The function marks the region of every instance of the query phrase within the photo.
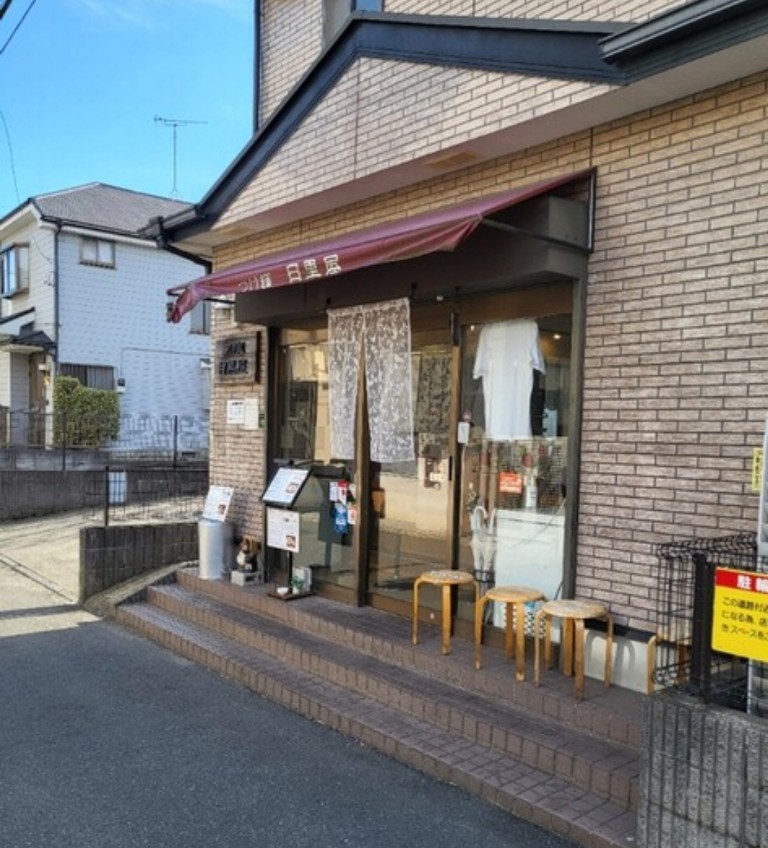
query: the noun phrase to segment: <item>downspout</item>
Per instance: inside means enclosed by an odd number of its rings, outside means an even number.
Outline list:
[[[262,12],[261,0],[254,0],[254,55],[253,78],[253,132],[254,136],[258,132],[260,124],[261,96],[261,50],[262,28],[261,22]]]
[[[63,224],[61,218],[54,221],[55,228],[54,235],[53,266],[54,288],[54,327],[55,333],[54,346],[52,354],[53,362],[53,376],[54,380],[58,375],[59,359],[60,325],[59,321],[60,303],[59,278],[60,261],[59,244],[59,239]]]
[[[179,257],[195,263],[203,267],[206,274],[210,274],[212,267],[212,262],[196,254],[177,248],[169,243],[166,234],[162,217],[156,217],[150,221],[158,228],[158,234],[155,238],[155,242],[159,248],[172,254]]]

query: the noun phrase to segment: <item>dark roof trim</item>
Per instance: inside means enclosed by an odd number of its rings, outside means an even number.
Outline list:
[[[737,45],[742,42],[768,33],[768,4],[763,0],[696,0],[653,18],[649,21],[603,39],[600,44],[604,59],[622,69],[630,82],[679,65],[705,55]]]
[[[622,71],[604,62],[599,49],[600,38],[623,30],[627,26],[608,23],[542,21],[402,15],[358,12],[352,15],[347,25],[302,78],[268,121],[196,207],[194,216],[187,212],[164,219],[164,230],[178,239],[206,230],[278,150],[353,62],[363,56],[436,65],[601,83],[622,84]]]
[[[20,318],[27,316],[34,316],[35,311],[35,307],[29,307],[29,308],[13,314],[0,318],[0,325],[11,321],[12,320],[16,321]]]

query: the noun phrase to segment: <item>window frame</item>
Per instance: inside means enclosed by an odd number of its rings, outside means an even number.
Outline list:
[[[116,244],[114,241],[94,236],[82,236],[80,240],[80,254],[79,261],[81,265],[104,268],[110,268],[114,269],[116,266]],[[94,249],[95,258],[86,257],[86,247],[92,245]],[[103,253],[108,254],[103,257]]]
[[[15,243],[0,251],[0,295],[4,298],[10,298],[18,294],[29,291],[30,283],[30,245],[26,242]]]

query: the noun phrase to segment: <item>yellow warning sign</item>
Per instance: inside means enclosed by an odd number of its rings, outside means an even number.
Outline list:
[[[768,663],[768,573],[757,573],[725,568],[716,568],[712,645],[715,650]]]
[[[753,448],[753,455],[751,481],[752,491],[755,492],[760,492],[762,485],[763,474],[764,452],[762,448]]]

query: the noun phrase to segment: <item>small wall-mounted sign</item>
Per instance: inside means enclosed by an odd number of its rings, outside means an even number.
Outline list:
[[[259,356],[261,333],[257,332],[251,335],[235,337],[224,339],[217,342],[215,372],[217,381],[229,383],[238,382],[260,383],[260,360]]]

